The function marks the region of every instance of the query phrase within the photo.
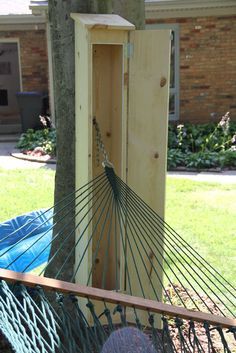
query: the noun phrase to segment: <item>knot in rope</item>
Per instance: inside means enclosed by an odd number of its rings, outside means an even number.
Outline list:
[[[94,308],[94,304],[89,300],[87,304],[86,305],[89,309],[94,319],[97,320],[97,318]]]
[[[142,328],[142,326],[139,318],[136,316],[136,319],[135,319],[137,327],[141,330]]]
[[[123,309],[123,308],[119,303],[115,308],[113,312],[114,315],[117,311],[120,315],[121,321],[121,322],[123,326],[126,326],[127,325],[125,315]]]
[[[190,329],[195,330],[195,326],[194,321],[190,320],[192,321],[189,321],[189,323]]]
[[[57,293],[56,296],[56,302],[60,305],[62,305],[64,300],[64,295],[60,293]]]
[[[91,310],[89,311],[93,311],[94,307],[94,304],[90,301],[87,301],[89,302],[85,305]]]
[[[110,310],[107,308],[104,309],[104,314],[106,317],[110,316]]]
[[[148,321],[152,327],[154,324],[154,316],[155,315],[151,314],[148,319]]]
[[[40,293],[41,292],[43,292],[43,290],[41,286],[40,285],[36,285],[34,288],[36,291]]]
[[[236,326],[232,327],[230,327],[227,332],[230,332],[236,334]]]
[[[162,318],[161,318],[163,322],[163,331],[169,332],[169,328],[168,321],[166,317],[162,316]]]
[[[104,315],[106,316],[110,330],[113,331],[114,328],[113,325],[111,314],[110,309],[108,309],[107,306],[104,310]]]
[[[77,297],[75,295],[71,294],[69,296],[72,302],[73,303],[77,303],[78,301]]]
[[[122,306],[119,304],[114,308],[113,314],[116,314],[118,312],[121,314],[123,310]]]
[[[184,323],[183,320],[177,317],[175,320],[176,326],[177,328],[181,328],[181,325],[182,327]]]

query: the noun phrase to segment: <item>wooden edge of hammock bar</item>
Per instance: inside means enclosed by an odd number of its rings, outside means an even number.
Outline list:
[[[67,282],[59,280],[24,273],[20,273],[9,270],[0,269],[0,279],[12,283],[20,283],[30,287],[40,286],[41,287],[48,290],[71,294],[81,297],[88,298],[100,301],[104,301],[125,306],[132,307],[143,310],[147,310],[172,317],[177,317],[198,322],[207,322],[212,325],[220,326],[224,328],[236,327],[236,320],[232,318],[228,318],[206,313],[194,311],[180,307],[162,303],[157,301],[141,298],[106,290]]]

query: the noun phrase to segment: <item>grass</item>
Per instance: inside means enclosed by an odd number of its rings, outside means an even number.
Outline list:
[[[55,172],[51,170],[43,169],[33,169],[19,170],[21,169],[10,170],[0,169],[0,180],[1,184],[0,193],[1,206],[0,211],[0,222],[4,221],[21,214],[42,208],[46,208],[53,205],[54,176]]]
[[[219,270],[222,276],[229,281],[232,285],[236,285],[236,267],[234,266],[236,258],[236,235],[235,231],[236,219],[236,184],[230,185],[192,181],[185,179],[177,179],[169,177],[167,181],[166,208],[166,221],[201,255],[214,267]]]
[[[236,221],[236,184],[232,185],[225,185],[212,183],[198,182],[185,179],[176,179],[169,177],[167,181],[166,208],[166,221],[212,265],[231,283],[235,285],[236,275],[236,267],[234,266],[236,253],[235,227]],[[51,206],[53,202],[54,176],[55,171],[45,169],[19,170],[6,170],[0,169],[0,179],[1,183],[0,194],[1,205],[0,212],[0,222],[30,211]]]

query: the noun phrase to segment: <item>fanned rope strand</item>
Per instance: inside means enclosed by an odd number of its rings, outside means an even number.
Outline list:
[[[140,210],[140,217],[148,219],[147,225],[151,226],[155,232],[155,234],[160,234],[161,236],[160,229],[156,225],[154,216],[156,215],[152,209],[151,212],[151,216],[148,214],[147,209],[149,210],[148,205],[146,210],[143,206],[142,208],[142,202],[146,206],[142,199],[140,204],[140,198],[125,184],[116,176],[117,180],[118,183],[122,184],[124,188],[125,198],[127,197],[129,202],[129,198],[128,196],[132,195],[132,201],[134,201],[134,197],[136,198],[134,206],[136,211],[136,216],[139,208]],[[235,303],[230,300],[225,294],[210,277],[207,277],[208,281],[211,281],[211,284],[215,286],[223,295],[226,300],[231,302],[229,303],[235,306]],[[163,220],[161,230],[164,231],[165,233],[165,244],[169,244],[169,246],[173,246],[169,239],[170,238],[169,233],[165,232],[165,227],[163,227],[167,224]],[[208,288],[208,289],[212,290],[209,286],[195,270],[195,275],[197,275],[204,283]],[[176,245],[175,247],[173,247],[175,257],[176,256],[175,252],[177,251],[180,255],[181,257],[181,252],[178,247],[176,251]],[[193,261],[196,266],[197,264],[193,258],[188,258]],[[225,287],[223,283],[218,280],[218,283]],[[191,265],[187,264],[190,268],[190,269],[194,271]],[[185,249],[186,248],[182,248],[181,249],[184,253]],[[203,275],[205,275],[204,271],[202,270],[201,270]],[[182,263],[185,268],[186,270],[186,265]],[[233,296],[233,295],[230,291],[229,293]],[[222,302],[219,297],[217,298]],[[228,307],[227,310],[231,311]],[[124,202],[127,202],[126,198]],[[184,260],[184,257],[181,258]],[[174,241],[173,239],[170,240]]]
[[[202,258],[200,254],[195,251],[178,233],[157,214],[131,189],[117,176],[116,177],[118,182],[121,183],[126,190],[129,190],[130,193],[139,205],[142,206],[142,211],[150,215],[150,217],[152,216],[155,221],[160,223],[161,227],[163,227],[164,226],[167,233],[172,240],[171,236],[175,239],[179,239],[180,243],[180,245],[187,249],[194,257],[199,258],[200,258],[199,262],[202,261],[201,265],[202,264],[205,263],[205,265],[203,265],[205,268],[214,278],[217,282],[218,281],[223,287],[224,285],[226,290],[230,290],[219,280],[219,278],[215,276],[217,275],[228,285],[236,292],[236,288],[235,288],[224,278],[222,276],[218,271],[209,264],[206,260]],[[212,272],[208,269],[211,268]]]
[[[152,242],[152,246],[154,246],[156,250],[170,269],[173,274],[176,278],[179,284],[180,283],[181,284],[187,294],[189,298],[196,307],[199,311],[199,309],[196,303],[195,303],[190,295],[187,290],[182,284],[181,280],[176,274],[173,268],[170,267],[168,262],[163,254],[159,250],[158,247],[161,249],[163,250],[163,244],[159,241],[159,237],[157,239],[156,236],[157,232],[152,230],[151,235],[149,232],[145,232],[145,237],[143,237],[144,240],[147,244],[147,239],[150,239]],[[145,229],[143,228],[142,227],[143,231],[147,230],[150,226],[150,221],[145,223],[145,214],[140,213],[140,217],[135,217],[140,221],[142,221],[141,226],[145,225]],[[187,278],[185,274],[181,270],[177,264],[175,266],[192,289],[195,290],[192,284]],[[138,205],[134,203],[134,207],[137,216],[137,213]],[[132,209],[132,205],[128,200],[128,207]],[[173,284],[170,279],[170,283],[175,291],[176,292],[174,284]],[[172,262],[174,262],[168,253],[166,254],[168,257]],[[160,265],[165,274],[166,274],[165,268]],[[175,253],[171,251],[174,256],[178,261],[178,257],[176,257]],[[178,295],[179,298],[184,305],[185,307],[185,302],[184,304],[181,297]],[[158,258],[154,253],[154,256],[158,263]],[[145,248],[142,241],[140,241],[144,249],[145,251]],[[202,300],[202,299],[198,293],[197,294],[200,300]],[[206,305],[207,309],[210,311],[211,309]],[[160,231],[158,236],[162,236],[161,232]],[[155,239],[157,243],[157,244],[152,240]],[[148,245],[151,250],[151,247],[149,243]],[[163,243],[165,244],[165,239]],[[184,265],[185,269],[186,271],[186,267]],[[126,192],[125,190],[125,194],[126,196]],[[167,248],[169,248],[168,245]],[[164,231],[163,232],[165,235]],[[137,235],[138,237],[138,232]],[[169,280],[169,275],[168,278]]]
[[[61,227],[60,231],[55,234],[51,241],[41,250],[38,255],[34,257],[30,263],[23,269],[23,272],[27,271],[28,269],[38,258],[40,256],[47,250],[47,248],[51,246],[52,242],[56,240],[59,236],[63,235],[67,227],[70,223],[74,221],[76,216],[83,211],[83,209],[87,206],[87,202],[73,217],[71,217],[69,221]],[[10,268],[10,266],[26,253],[32,247],[45,237],[50,231],[52,231],[56,224],[60,224],[66,216],[70,214],[71,210],[69,209],[64,215],[61,219],[52,226],[33,242],[30,247],[29,247],[22,252],[13,260],[5,267],[6,269]],[[106,182],[102,181],[104,182],[100,183],[91,191],[76,204],[72,206],[74,207],[72,208],[77,207],[85,200],[89,203],[92,199],[93,194],[96,189],[99,189],[98,192],[101,192],[102,188],[106,185]],[[32,234],[32,232],[31,232],[21,239],[15,244],[13,245],[18,245],[22,242],[27,238],[29,238]],[[63,242],[64,245],[65,241],[69,238],[66,237]],[[6,252],[2,253],[0,257],[4,255]],[[15,247],[13,246],[9,249],[11,250]],[[61,244],[60,248],[61,250],[62,246]],[[58,213],[62,212],[60,210]],[[87,198],[90,197],[90,199]],[[63,209],[65,208],[64,206]]]

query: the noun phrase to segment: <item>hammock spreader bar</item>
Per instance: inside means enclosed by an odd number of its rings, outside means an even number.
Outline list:
[[[236,324],[236,320],[200,313],[145,299],[85,286],[41,277],[28,274],[22,274],[7,270],[0,270],[0,311],[3,315],[0,324],[0,328],[17,352],[48,352],[87,353],[102,352],[102,347],[113,331],[129,326],[136,327],[147,335],[155,348],[155,352],[176,352],[180,353],[201,352],[234,352],[234,341],[233,331]],[[155,324],[155,313],[161,313],[163,321],[163,330],[158,329]],[[90,318],[86,319],[82,308],[85,302]],[[104,305],[97,311],[98,301]],[[147,312],[147,318],[143,318],[142,312]],[[54,295],[54,306],[50,303]],[[49,290],[54,292],[49,297]]]
[[[77,284],[29,274],[18,273],[13,271],[0,269],[0,279],[12,284],[21,283],[27,287],[34,288],[38,286],[45,290],[50,291],[59,292],[65,294],[69,294],[83,298],[89,298],[92,300],[104,301],[108,303],[119,304],[126,307],[135,307],[136,309],[147,310],[167,316],[172,317],[181,317],[182,319],[193,320],[197,322],[207,322],[212,325],[219,325],[223,328],[227,328],[236,327],[236,319],[230,318],[194,311],[179,307],[143,298],[137,297],[97,288],[85,286]]]

